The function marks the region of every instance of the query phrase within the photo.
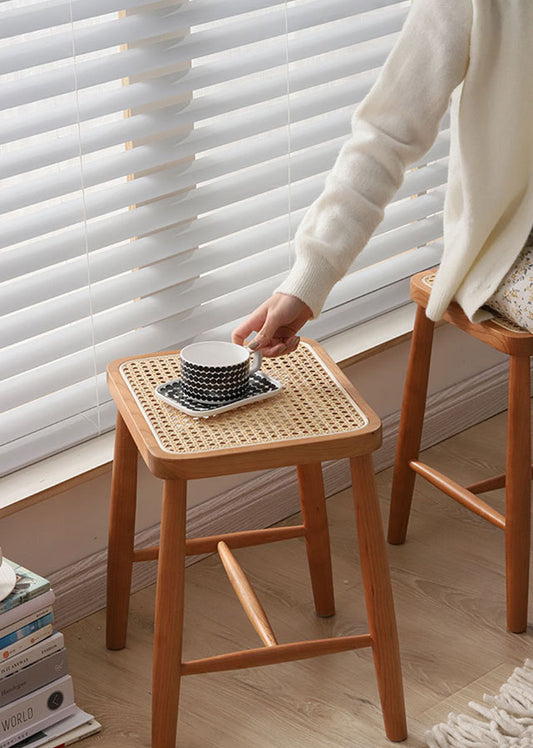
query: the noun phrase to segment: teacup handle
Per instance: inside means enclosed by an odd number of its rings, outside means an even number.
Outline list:
[[[260,369],[262,362],[262,351],[253,351],[253,357],[249,372],[250,375],[256,372]]]

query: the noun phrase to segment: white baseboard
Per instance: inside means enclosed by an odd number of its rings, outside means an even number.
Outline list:
[[[188,514],[188,534],[192,537],[269,526],[286,518],[300,509],[295,468],[281,468],[269,472],[191,508]],[[426,448],[507,409],[507,363],[503,362],[475,376],[431,396],[427,403],[422,446]],[[55,607],[57,626],[61,628],[104,607],[105,601],[106,551],[101,551],[51,575],[51,581],[57,596]],[[399,418],[399,412],[383,418],[383,445],[374,455],[376,472],[393,465]],[[350,486],[350,478],[348,460],[328,462],[323,467],[326,495],[330,496]],[[156,561],[134,564],[132,592],[154,583],[156,576]],[[136,547],[157,545],[159,541],[159,525],[143,531],[136,536]]]

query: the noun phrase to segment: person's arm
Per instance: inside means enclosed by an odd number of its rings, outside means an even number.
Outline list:
[[[352,135],[342,148],[321,194],[306,213],[297,231],[295,239],[296,261],[288,276],[272,296],[253,312],[233,333],[233,341],[242,343],[254,331],[259,331],[252,342],[268,356],[280,355],[294,350],[298,342],[296,333],[308,319],[318,316],[332,287],[347,271],[382,219],[384,210],[400,186],[407,166],[421,158],[435,140],[441,119],[447,110],[451,93],[462,80],[468,66],[472,11],[471,0],[414,0],[399,38],[389,56],[375,84],[352,116]]]
[[[463,79],[468,65],[472,12],[471,0],[414,0],[399,38],[373,87],[352,116],[352,136],[343,146],[321,194],[306,213],[297,231],[295,239],[296,261],[288,276],[276,291],[295,296],[307,304],[315,317],[319,314],[332,287],[346,272],[383,218],[384,209],[401,185],[406,167],[422,157],[435,141],[440,122],[448,107],[450,95]]]

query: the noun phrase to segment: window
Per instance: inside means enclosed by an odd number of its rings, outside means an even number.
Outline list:
[[[0,305],[2,470],[3,474],[110,429],[116,416],[105,383],[106,362],[124,356],[175,348],[199,338],[228,338],[233,327],[275,288],[291,265],[290,240],[307,206],[316,197],[349,129],[351,112],[372,85],[406,18],[408,0],[190,0],[146,4],[141,0],[4,0],[0,9],[1,153]],[[319,339],[408,302],[408,276],[438,262],[448,142],[445,126],[430,154],[411,171],[371,242],[330,295],[324,314],[309,325],[309,333]]]

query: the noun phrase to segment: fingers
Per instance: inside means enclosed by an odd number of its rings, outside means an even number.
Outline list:
[[[306,304],[296,297],[283,294],[274,294],[251,314],[245,321],[235,329],[232,335],[232,342],[243,345],[247,339],[254,331],[258,331],[254,338],[248,343],[248,347],[253,350],[260,349],[265,356],[272,357],[291,352],[298,346],[299,339],[296,333],[313,314]]]
[[[298,336],[293,336],[293,338],[289,339],[286,344],[286,353],[290,353],[296,350],[300,342],[300,337]]]
[[[286,341],[279,342],[261,349],[264,356],[270,358],[289,354],[295,351],[300,343],[300,336],[293,336]]]
[[[255,331],[261,329],[264,325],[267,313],[264,304],[257,309],[242,323],[232,332],[232,342],[243,346],[245,340]]]
[[[264,323],[255,337],[250,346],[253,350],[258,348],[265,352],[264,349],[271,348],[280,343],[283,342],[282,329],[284,321],[281,315],[275,310],[268,309]]]

